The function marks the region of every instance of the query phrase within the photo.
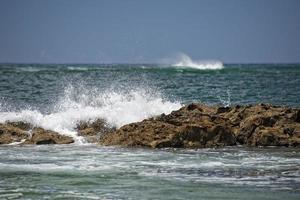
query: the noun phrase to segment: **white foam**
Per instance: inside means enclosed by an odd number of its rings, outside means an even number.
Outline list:
[[[73,66],[68,66],[67,69],[73,71],[85,71],[89,70],[89,67],[85,67]]]
[[[177,102],[172,102],[165,100],[160,95],[152,95],[143,90],[133,90],[119,93],[117,92],[108,92],[108,91],[100,93],[96,90],[84,92],[83,90],[70,87],[66,89],[65,93],[56,104],[55,108],[47,114],[42,113],[38,110],[33,110],[27,109],[16,112],[0,112],[0,122],[11,121],[24,121],[43,128],[74,137],[78,143],[82,143],[82,138],[77,136],[75,128],[77,123],[81,121],[85,121],[94,120],[100,118],[105,119],[110,125],[118,127],[130,123],[140,121],[146,118],[163,113],[169,114],[173,110],[180,109],[181,104]],[[82,91],[81,93],[77,91]]]
[[[26,66],[22,67],[18,67],[17,70],[23,72],[37,72],[45,70],[47,70],[47,68],[36,67],[32,66]]]
[[[175,60],[175,62],[171,65],[175,67],[186,68],[191,68],[203,70],[216,70],[223,69],[224,67],[222,62],[220,61],[214,60],[200,61],[196,61],[192,60],[189,56],[183,53],[180,53]]]
[[[23,139],[19,142],[13,142],[6,145],[12,146],[10,145],[18,145],[23,143],[24,141],[25,143],[25,139]]]

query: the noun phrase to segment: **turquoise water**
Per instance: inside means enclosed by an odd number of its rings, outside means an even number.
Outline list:
[[[284,199],[300,199],[300,150],[296,148],[254,148],[238,147],[219,149],[185,150],[179,149],[164,149],[160,150],[144,149],[128,149],[113,147],[104,147],[87,144],[84,139],[77,136],[74,128],[79,121],[103,118],[113,125],[118,127],[131,122],[139,121],[145,118],[162,113],[168,113],[190,102],[225,105],[267,103],[296,107],[300,107],[300,65],[295,64],[283,65],[225,65],[222,69],[200,70],[202,69],[181,66],[124,64],[102,65],[59,65],[1,64],[0,69],[0,122],[11,121],[24,121],[74,137],[76,141],[74,145],[48,146],[20,146],[16,145],[0,146],[0,199]]]
[[[222,70],[200,70],[191,68],[171,67],[160,65],[132,65],[128,64],[100,65],[30,65],[26,64],[20,65],[2,65],[0,67],[0,83],[2,103],[9,102],[18,108],[30,105],[42,109],[49,104],[53,106],[64,92],[68,86],[80,88],[76,92],[80,93],[83,90],[96,90],[103,91],[108,90],[121,92],[136,89],[141,89],[150,90],[155,93],[159,92],[168,99],[183,102],[201,102],[211,104],[219,104],[229,100],[231,104],[245,104],[261,102],[267,102],[279,105],[299,106],[300,86],[300,64],[248,65],[226,65]]]
[[[62,145],[60,146],[28,146],[24,147],[10,146],[0,147],[1,162],[0,167],[0,198],[46,199],[284,199],[299,199],[300,191],[300,175],[299,171],[300,155],[299,149],[276,148],[258,149],[234,148],[192,150],[178,150],[170,149],[160,150],[111,148],[94,146]]]

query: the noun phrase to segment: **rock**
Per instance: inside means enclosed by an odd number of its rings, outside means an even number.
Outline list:
[[[74,143],[74,141],[72,137],[64,135],[62,135],[58,133],[53,131],[47,130],[40,128],[33,128],[32,132],[32,136],[27,140],[23,143],[26,144],[35,144],[39,145],[46,144],[67,144]]]
[[[82,122],[78,123],[76,128],[79,136],[83,136],[89,143],[95,143],[99,141],[100,137],[101,137],[106,134],[112,132],[116,130],[116,128],[108,125],[105,120],[102,119],[98,119],[94,121]]]
[[[206,105],[193,103],[174,111],[167,115],[163,114],[138,122],[125,125],[118,129],[110,126],[102,119],[98,119],[94,121],[80,122],[76,128],[79,136],[85,137],[88,142],[93,143],[98,142],[103,145],[116,145],[128,147],[171,148],[206,148],[238,145],[255,146],[273,146],[300,147],[300,109],[275,106],[268,104],[248,105],[246,106],[240,105],[229,107],[208,106]],[[68,144],[74,142],[73,138],[23,122],[8,122],[0,124],[0,144],[7,144],[15,142],[26,144]]]
[[[213,147],[235,145],[236,143],[234,133],[226,125],[225,127],[226,122],[222,117],[213,115],[216,113],[216,108],[198,104],[191,104],[171,113],[168,115],[163,115],[145,120],[141,122],[129,124],[122,127],[113,133],[107,134],[102,138],[100,139],[100,143],[104,145],[117,145],[134,147],[136,146],[140,146],[156,148],[170,147],[179,148],[196,148]],[[221,125],[223,122],[224,126]]]
[[[6,123],[6,124],[11,125],[11,126],[19,128],[23,130],[27,131],[33,128],[33,125],[30,124],[25,122],[19,121],[15,122],[11,122],[9,121],[7,122]]]
[[[254,146],[289,146],[289,136],[283,133],[283,130],[279,127],[266,127],[268,128],[262,127],[257,128],[251,137],[247,142],[249,145]]]
[[[297,110],[294,115],[294,118],[295,122],[296,122],[300,123],[300,110]]]
[[[193,103],[191,104],[190,104],[185,108],[190,111],[196,109],[198,109],[198,105]]]
[[[296,129],[292,128],[287,127],[289,128],[284,128],[283,131],[284,133],[290,135],[288,136],[292,136],[294,132],[294,131]]]
[[[232,109],[229,107],[220,107],[217,109],[217,113],[222,113],[230,111]]]
[[[8,122],[0,124],[0,144],[20,143],[23,144],[67,144],[72,143],[74,142],[73,138],[72,138],[68,136],[62,135],[56,132],[37,127],[35,127],[32,125],[27,123],[21,122]]]
[[[24,130],[20,129],[20,128],[9,123],[5,124],[1,124],[0,122],[0,144],[7,144],[17,142],[21,142],[28,138],[29,137],[29,133],[28,133]]]
[[[172,112],[168,115],[163,114],[143,121],[126,125],[115,131],[106,134],[100,138],[100,144],[105,145],[116,145],[130,147],[140,147],[163,148],[167,147],[182,148],[201,148],[230,146],[240,144],[250,146],[300,146],[300,140],[299,109],[295,109],[275,106],[268,104],[251,105],[243,106],[239,105],[232,107],[225,107],[209,106],[193,103]]]

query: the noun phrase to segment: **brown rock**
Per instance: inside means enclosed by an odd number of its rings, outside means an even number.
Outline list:
[[[284,133],[282,128],[280,127],[261,127],[256,130],[251,138],[247,141],[249,145],[254,146],[289,146],[289,135],[285,134]]]
[[[180,148],[201,148],[229,146],[238,144],[252,146],[287,146],[300,147],[300,109],[275,106],[268,104],[226,107],[210,106],[199,104],[190,104],[168,114],[164,114],[144,120],[140,122],[128,124],[116,130],[114,127],[110,127],[103,119],[92,121],[79,123],[77,127],[78,135],[84,137],[90,142],[99,142],[104,145],[117,145],[131,147],[138,147],[163,148],[167,147]],[[24,144],[67,144],[75,142],[71,137],[62,135],[58,133],[40,128],[34,127],[30,124],[22,122],[7,122],[0,125],[0,144],[8,144],[14,142],[24,142]]]
[[[294,118],[295,122],[296,122],[300,123],[300,110],[297,110],[294,115]]]
[[[15,142],[19,142],[23,141],[29,137],[29,134],[25,131],[17,127],[16,127],[11,124],[1,124],[0,122],[0,144],[7,144]]]
[[[208,106],[200,104],[191,104],[172,112],[168,115],[163,114],[143,121],[126,125],[114,132],[107,134],[100,139],[100,144],[107,145],[113,145],[128,146],[132,147],[141,146],[156,148],[170,147],[179,148],[198,148],[217,147],[241,144],[251,146],[300,146],[300,126],[298,122],[299,116],[299,109],[295,109],[276,106],[265,104],[242,106],[226,107]]]
[[[97,119],[97,120],[90,122],[91,121],[85,122],[80,122],[77,126],[76,128],[78,132],[78,135],[81,136],[85,137],[86,140],[90,143],[95,143],[99,141],[100,137],[101,137],[106,134],[112,132],[116,130],[116,128],[108,125],[105,120],[101,119]]]
[[[67,144],[74,143],[74,142],[73,138],[65,135],[62,135],[58,133],[53,131],[47,130],[40,128],[33,128],[31,137],[23,143],[26,144],[35,144],[39,145],[46,144]]]
[[[22,122],[6,122],[8,123],[0,124],[0,144],[9,144],[14,142],[18,142],[24,144],[66,144],[73,143],[74,141],[72,137],[61,135],[58,133],[41,128],[37,127],[34,127],[30,124]]]
[[[216,108],[198,104],[191,104],[171,113],[168,115],[163,115],[145,120],[141,122],[129,124],[122,127],[115,132],[106,135],[100,139],[100,143],[106,145],[117,145],[134,147],[135,146],[142,146],[156,148],[170,147],[179,148],[196,148],[213,147],[233,145],[235,144],[235,137],[232,131],[225,126],[226,122],[224,118],[220,116],[215,116]]]
[[[14,122],[9,122],[11,121],[5,123],[8,125],[10,125],[17,128],[27,131],[33,128],[33,125],[30,124],[25,122],[20,121]]]

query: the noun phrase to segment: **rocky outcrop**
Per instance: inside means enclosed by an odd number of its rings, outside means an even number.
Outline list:
[[[218,147],[238,145],[255,146],[273,146],[300,147],[300,109],[275,106],[265,104],[242,106],[223,107],[202,105],[203,104],[190,104],[182,108],[167,115],[163,114],[135,123],[125,125],[118,129],[110,126],[102,119],[91,121],[78,123],[76,129],[79,136],[83,136],[89,143],[99,143],[103,145],[115,145],[129,147],[139,147],[162,148],[170,147],[175,148],[201,148]],[[23,122],[8,122],[0,124],[0,144],[20,143],[25,144],[68,144],[74,142],[73,138]]]
[[[31,132],[31,137],[30,137],[23,143],[26,144],[35,144],[39,145],[46,144],[67,144],[74,143],[74,142],[73,138],[65,135],[62,135],[58,133],[53,131],[47,130],[37,127],[35,128],[33,128]]]
[[[251,106],[241,106],[225,107],[209,106],[198,104],[190,104],[168,115],[163,114],[159,116],[144,120],[143,121],[126,125],[114,132],[107,134],[100,139],[100,144],[105,145],[117,145],[131,147],[141,146],[155,148],[169,147],[190,148],[195,148],[218,147],[235,145],[260,146],[300,146],[300,109],[295,109],[262,104]]]
[[[21,122],[9,122],[0,124],[0,144],[9,144],[13,143],[28,144],[35,144],[39,145],[44,144],[69,144],[74,142],[73,138],[72,138],[68,136],[62,135],[56,132],[44,129],[39,127],[35,127],[32,125],[27,123]]]
[[[240,107],[235,107],[229,112],[224,115],[234,122],[240,121],[239,125],[235,127],[235,134],[237,138],[238,143],[243,144],[250,146],[300,146],[300,123],[297,118],[298,114],[300,110],[275,106],[268,105],[264,104],[259,105]]]
[[[15,122],[16,126],[14,124],[10,123],[0,124],[0,144],[8,144],[16,142],[24,142],[28,137],[29,139],[29,133],[27,132],[29,129],[25,130],[27,129],[20,128],[19,124],[20,125],[25,125],[25,123],[19,122],[21,123],[16,123]]]

